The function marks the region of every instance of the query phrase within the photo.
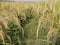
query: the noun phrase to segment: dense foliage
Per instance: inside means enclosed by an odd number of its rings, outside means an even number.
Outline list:
[[[56,42],[59,42],[58,41],[60,38],[59,34],[60,35],[59,31],[60,33],[60,12],[59,14],[60,10],[59,7],[60,9],[59,2],[53,7],[52,5],[54,5],[53,3],[50,8],[50,3],[46,4],[48,3],[42,2],[43,3],[39,2],[28,3],[24,2],[0,2],[0,45],[47,45],[52,44],[50,45],[55,45],[55,44],[56,43],[56,44],[57,45],[58,45]]]

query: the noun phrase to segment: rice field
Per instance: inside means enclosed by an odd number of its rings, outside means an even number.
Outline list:
[[[59,41],[60,43],[60,32],[59,34],[60,30],[60,1],[58,0],[59,1],[49,0],[46,2],[0,2],[0,45],[60,45]]]

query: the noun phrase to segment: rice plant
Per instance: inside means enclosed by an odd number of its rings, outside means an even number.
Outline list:
[[[59,16],[60,12],[59,14],[60,11],[59,0],[47,0],[47,2],[29,2],[31,3],[25,2],[0,2],[0,45],[60,45],[59,40],[60,42],[59,38],[60,40],[60,35],[59,37],[60,33],[59,34],[60,30],[60,14]]]

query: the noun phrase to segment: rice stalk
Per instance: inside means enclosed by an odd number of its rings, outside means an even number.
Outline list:
[[[12,43],[11,38],[10,36],[6,34],[6,36],[9,40],[10,43],[8,44],[11,45],[11,41]]]
[[[2,41],[3,45],[5,45],[4,37],[4,33],[1,26],[0,27],[0,38]]]

